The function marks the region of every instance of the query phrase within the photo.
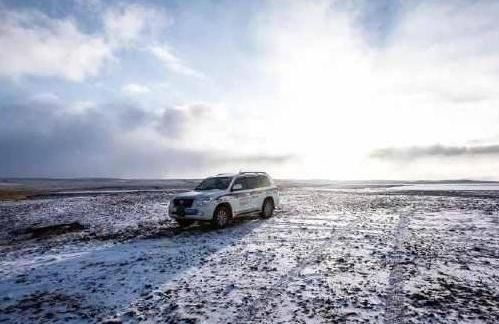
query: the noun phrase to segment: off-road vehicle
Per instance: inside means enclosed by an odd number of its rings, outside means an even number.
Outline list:
[[[279,203],[279,194],[278,189],[269,175],[264,172],[241,172],[236,174],[220,174],[204,179],[194,190],[176,195],[170,202],[169,207],[169,216],[173,218],[178,222],[180,226],[187,226],[196,221],[211,221],[215,227],[222,228],[228,225],[234,218],[250,214],[258,213],[264,218],[268,218],[272,216],[275,208]]]

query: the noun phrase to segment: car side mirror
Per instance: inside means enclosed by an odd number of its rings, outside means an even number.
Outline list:
[[[232,188],[232,191],[236,191],[241,190],[243,189],[242,184],[238,183],[239,184],[234,184]]]

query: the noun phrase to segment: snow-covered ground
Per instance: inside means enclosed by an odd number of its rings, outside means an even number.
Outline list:
[[[51,195],[15,202],[0,202],[0,292],[0,321],[25,323],[34,321],[75,322],[140,322],[260,323],[283,322],[329,323],[334,322],[476,322],[493,323],[499,320],[499,191],[489,187],[484,190],[468,189],[462,191],[445,188],[391,188],[387,186],[367,190],[325,190],[323,184],[316,187],[307,182],[306,186],[290,185],[282,191],[282,205],[273,218],[266,220],[255,218],[244,219],[223,230],[215,230],[203,225],[180,230],[166,214],[169,197],[178,189],[121,191],[98,193],[86,191],[71,194]]]

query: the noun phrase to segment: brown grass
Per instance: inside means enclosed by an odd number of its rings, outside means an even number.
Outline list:
[[[20,200],[27,199],[36,194],[35,192],[31,191],[24,190],[6,189],[0,189],[0,201],[13,200]]]

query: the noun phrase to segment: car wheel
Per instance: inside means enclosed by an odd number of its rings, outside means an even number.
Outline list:
[[[264,218],[270,218],[273,214],[274,208],[274,204],[272,199],[268,198],[264,201],[262,208],[261,216]]]
[[[176,219],[176,221],[180,227],[186,227],[194,223],[194,220],[184,219]]]
[[[218,206],[215,211],[213,218],[212,223],[215,228],[223,228],[227,226],[230,222],[231,218],[231,213],[230,209],[226,206]]]

